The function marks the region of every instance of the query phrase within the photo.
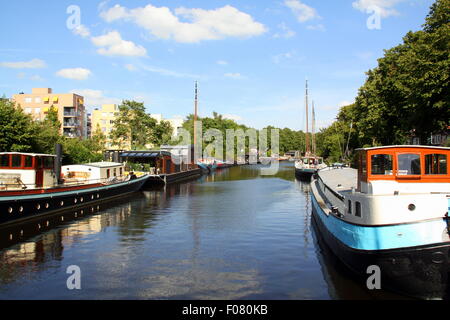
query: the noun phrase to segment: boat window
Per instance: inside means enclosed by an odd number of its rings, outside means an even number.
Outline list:
[[[393,166],[392,155],[384,154],[377,154],[371,156],[371,174],[374,175],[393,175]]]
[[[53,168],[54,166],[54,164],[53,157],[45,157],[44,160],[44,168],[49,169]]]
[[[7,154],[3,154],[5,155],[0,155],[0,167],[9,167],[9,155]]]
[[[355,216],[358,217],[362,217],[361,203],[359,202],[355,202]]]
[[[303,163],[307,165],[308,163],[308,158],[304,158],[303,161]]]
[[[427,154],[429,155],[425,155],[425,174],[430,175],[443,175],[447,174],[447,155],[443,154]]]
[[[114,176],[117,176],[117,171],[116,170],[118,169],[114,168]]]
[[[28,168],[32,168],[33,164],[32,166],[32,157],[30,156],[25,156],[25,158],[24,167]]]
[[[110,169],[107,169],[107,178],[110,178]]]
[[[361,162],[362,176],[365,177],[366,177],[367,173],[367,162],[366,153],[363,153],[361,156]]]
[[[419,175],[421,174],[420,163],[420,155],[418,154],[399,154],[398,157],[398,175]]]
[[[22,167],[22,156],[20,155],[12,155],[12,167],[14,168],[18,168]]]
[[[347,213],[351,215],[352,213],[352,201],[350,200],[348,200],[348,204]]]

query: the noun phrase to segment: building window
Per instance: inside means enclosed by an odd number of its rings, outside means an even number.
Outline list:
[[[41,103],[41,99],[42,98],[39,97],[35,98],[35,103]]]
[[[361,206],[360,202],[355,202],[355,216],[358,217],[362,217],[362,213]]]
[[[425,155],[425,174],[428,175],[446,175],[447,173],[447,155],[443,154],[427,154],[429,155]]]
[[[25,108],[25,113],[30,114],[32,113],[32,108]]]
[[[401,154],[399,155],[398,156],[398,175],[420,175],[421,173],[420,155],[418,154]]]
[[[350,200],[348,200],[348,204],[347,213],[351,215],[352,213],[352,201]]]
[[[41,110],[40,108],[35,108],[34,110],[35,114],[40,114]]]
[[[25,97],[25,103],[31,103],[32,102],[32,98],[31,97],[27,97],[26,99]]]
[[[374,175],[393,175],[393,166],[392,155],[384,154],[377,154],[371,156],[371,174]]]

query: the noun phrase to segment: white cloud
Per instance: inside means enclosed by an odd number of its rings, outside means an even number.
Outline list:
[[[100,47],[97,51],[99,54],[109,56],[146,56],[147,52],[145,48],[141,46],[137,45],[130,41],[123,40],[119,32],[115,31],[110,32],[101,36],[91,38],[92,43],[96,46]]]
[[[78,80],[85,80],[92,74],[90,70],[83,68],[73,68],[71,69],[63,69],[59,70],[56,74],[57,76],[69,79]]]
[[[264,25],[253,20],[252,16],[240,11],[233,7],[228,5],[218,9],[213,10],[178,8],[173,11],[166,7],[157,7],[150,5],[143,7],[130,9],[117,5],[101,13],[101,17],[107,22],[111,22],[119,20],[132,21],[149,32],[153,36],[160,39],[172,39],[178,42],[185,43],[194,43],[206,40],[216,40],[231,37],[246,38],[259,35],[267,31]],[[181,18],[191,22],[183,22],[179,19]]]
[[[303,3],[299,0],[287,0],[283,3],[288,7],[289,7],[294,14],[297,18],[298,21],[302,23],[315,19],[320,18],[320,17],[315,9]]]
[[[132,72],[137,70],[137,68],[132,64],[126,64],[125,67],[128,71],[132,71]]]
[[[46,67],[46,63],[42,60],[38,59],[33,59],[29,61],[19,62],[0,62],[0,67],[10,68],[19,69],[31,69],[44,68]]]
[[[366,13],[380,13],[381,17],[385,18],[389,16],[398,15],[398,12],[393,8],[396,4],[406,0],[357,0],[352,3],[353,8],[354,8]]]
[[[228,65],[228,62],[223,60],[218,60],[216,63],[220,65]]]
[[[105,97],[103,91],[99,90],[89,89],[74,89],[69,92],[74,93],[84,97],[84,101],[86,106],[92,107],[96,107],[100,106],[104,104],[119,104],[123,101],[117,98]]]
[[[244,77],[239,73],[227,73],[223,75],[226,77],[236,79],[241,79]]]
[[[86,38],[90,36],[90,31],[87,27],[83,25],[80,25],[76,27],[71,31],[75,34],[80,36],[84,38]]]
[[[308,25],[306,28],[309,30],[318,31],[322,31],[322,32],[326,31],[326,29],[324,25],[322,24],[317,24],[315,25]]]
[[[281,62],[293,59],[296,55],[295,51],[288,51],[290,52],[282,53],[281,53],[272,57],[273,61],[276,64],[280,64]]]
[[[146,65],[140,65],[140,68],[144,70],[149,72],[156,73],[166,76],[169,76],[177,78],[189,78],[198,79],[203,78],[202,76],[194,74],[183,73],[158,67]]]
[[[292,30],[286,26],[286,25],[284,22],[280,24],[279,23],[278,28],[282,31],[281,33],[277,33],[272,36],[275,38],[285,38],[287,39],[292,37],[296,35],[296,33]]]

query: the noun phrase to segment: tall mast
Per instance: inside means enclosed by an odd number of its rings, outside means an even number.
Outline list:
[[[197,132],[196,128],[198,116],[198,83],[196,80],[195,85],[195,102],[194,119],[194,150],[197,142]]]
[[[309,120],[308,116],[309,112],[308,103],[308,80],[306,80],[306,98],[305,96],[306,104],[306,132],[305,136],[306,148],[306,155],[309,155],[310,153],[310,147],[308,134],[309,130]]]
[[[312,101],[312,149],[313,155],[316,155],[316,149],[315,132],[315,114],[314,101]]]

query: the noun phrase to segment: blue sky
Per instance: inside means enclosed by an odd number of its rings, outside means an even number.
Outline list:
[[[340,106],[353,101],[365,79],[365,72],[376,66],[376,62],[383,54],[383,50],[399,44],[407,31],[420,29],[429,10],[432,0],[290,0],[270,1],[258,0],[236,1],[230,0],[176,1],[138,0],[114,1],[16,0],[2,3],[0,14],[0,93],[9,97],[21,91],[29,93],[33,87],[51,87],[57,93],[74,92],[84,95],[86,104],[91,108],[103,103],[119,103],[123,99],[132,99],[145,102],[148,112],[162,114],[166,118],[185,116],[193,111],[193,84],[198,79],[200,88],[200,115],[208,116],[215,111],[258,129],[270,124],[283,128],[304,129],[304,89],[306,77],[310,85],[310,98],[316,105],[317,126],[322,127],[332,123]],[[367,20],[379,16],[380,25],[378,29],[368,28]],[[80,26],[74,18],[77,11],[67,10],[73,4],[80,9]]]

